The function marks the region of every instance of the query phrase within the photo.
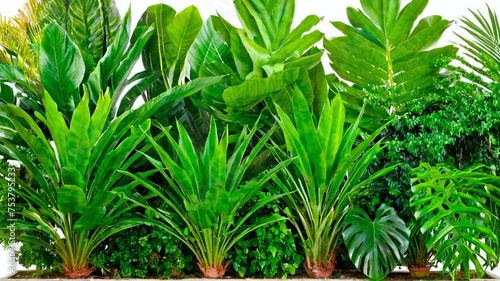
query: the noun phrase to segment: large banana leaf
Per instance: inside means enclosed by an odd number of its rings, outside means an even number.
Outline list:
[[[425,91],[419,91],[432,83],[432,78],[439,75],[440,68],[435,67],[435,62],[441,55],[451,55],[456,53],[459,49],[450,45],[444,47],[429,49],[432,45],[438,41],[445,30],[451,25],[451,21],[445,20],[438,16],[429,16],[416,23],[418,18],[426,7],[429,0],[412,0],[404,8],[400,8],[400,0],[360,0],[363,10],[347,7],[347,15],[351,25],[340,22],[332,22],[333,26],[345,35],[328,40],[324,40],[323,45],[328,50],[332,68],[339,77],[356,85],[351,87],[344,83],[336,82],[339,86],[347,108],[355,112],[354,117],[360,111],[355,109],[360,106],[365,98],[369,97],[373,88],[382,88],[384,102],[380,105],[371,104],[380,108],[381,114],[370,110],[365,113],[375,118],[387,119],[387,115],[392,113],[405,114],[404,104],[409,101],[420,98],[425,95]]]
[[[166,188],[157,184],[144,176],[123,172],[164,200],[167,205],[182,218],[183,225],[178,224],[165,215],[164,210],[142,205],[162,220],[158,224],[170,233],[177,237],[189,247],[197,257],[202,272],[215,271],[222,277],[228,265],[224,260],[226,252],[240,239],[251,231],[265,224],[285,219],[279,216],[273,216],[249,225],[245,224],[253,213],[266,204],[284,195],[273,196],[257,203],[243,216],[239,220],[235,221],[236,216],[242,206],[277,172],[290,163],[290,160],[282,162],[270,170],[264,172],[254,178],[245,178],[246,171],[265,145],[272,133],[271,131],[264,135],[253,148],[249,149],[250,143],[258,127],[258,123],[249,131],[247,127],[238,135],[230,137],[237,140],[233,153],[229,155],[230,138],[227,129],[219,140],[216,123],[212,119],[209,135],[202,150],[198,152],[186,130],[178,121],[177,125],[179,140],[175,140],[170,131],[159,125],[158,127],[167,138],[173,153],[172,157],[149,133],[148,138],[159,156],[159,160],[150,155],[144,154],[156,168],[159,173],[165,177],[170,186]],[[188,227],[188,232],[183,229],[184,225]]]
[[[374,280],[381,280],[389,274],[403,258],[409,244],[409,239],[410,231],[405,225],[404,221],[399,217],[394,209],[386,205],[381,205],[377,211],[373,220],[370,217],[363,209],[357,208],[350,211],[346,216],[344,222],[344,230],[342,234],[346,245],[348,249],[350,258],[358,269],[362,270],[365,275]]]
[[[187,8],[177,14],[173,8],[164,4],[159,4],[148,7],[138,22],[138,26],[148,26],[155,23],[156,28],[156,32],[148,41],[142,52],[142,58],[145,69],[151,72],[161,69],[163,82],[166,89],[182,84],[187,76],[187,54],[189,49],[195,40],[203,24],[202,19],[197,8],[193,6]]]
[[[471,269],[469,265],[473,264],[478,275],[483,276],[487,268],[497,267],[499,260],[497,253],[499,249],[494,249],[489,245],[498,245],[498,239],[493,228],[497,219],[493,212],[500,206],[500,198],[493,196],[500,191],[500,177],[486,174],[480,172],[483,166],[479,165],[471,167],[461,171],[447,168],[443,165],[432,166],[427,163],[423,163],[412,171],[412,190],[414,194],[411,199],[411,206],[416,209],[415,216],[421,223],[421,229],[424,234],[430,234],[432,238],[427,241],[427,248],[433,247],[436,252],[436,260],[443,263],[443,272],[448,271],[452,273],[463,271],[467,279],[471,279]]]

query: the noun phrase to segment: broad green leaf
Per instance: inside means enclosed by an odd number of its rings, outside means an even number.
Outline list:
[[[175,49],[173,55],[174,55],[171,59],[182,64],[190,47],[196,38],[203,25],[203,22],[197,8],[193,6],[189,6],[178,14],[172,20],[168,26],[167,32],[169,37],[172,42]]]
[[[371,279],[376,280],[381,280],[387,276],[396,266],[402,259],[408,247],[410,231],[405,225],[404,221],[398,217],[396,211],[391,207],[383,205],[377,210],[374,221],[363,209],[355,208],[348,213],[344,221],[343,237],[349,252],[350,259],[354,262],[355,266]]]
[[[85,65],[79,49],[72,41],[66,31],[54,21],[44,28],[42,38],[39,57],[40,73],[42,85],[47,92],[51,95],[53,99],[60,108],[66,112],[73,110],[75,106],[79,101],[79,97],[75,100],[74,92],[76,91],[83,79],[85,72]]]
[[[86,93],[76,109],[73,115],[70,126],[67,139],[66,152],[68,159],[68,166],[70,167],[77,168],[82,175],[86,174],[87,167],[90,157],[92,148],[90,143],[89,134],[90,117],[89,102],[89,94]]]
[[[89,231],[93,230],[99,226],[102,225],[104,216],[106,215],[106,207],[102,206],[96,207],[90,206],[86,206],[82,212],[82,214],[79,219],[75,222],[73,230],[76,232]]]
[[[299,73],[299,68],[290,69],[275,73],[273,76],[266,78],[255,78],[247,80],[240,85],[230,87],[225,90],[223,94],[224,100],[229,108],[238,109],[236,110],[246,111],[250,109],[265,98],[282,89],[287,85],[295,81],[298,77]]]
[[[82,213],[87,205],[87,201],[86,196],[82,188],[74,185],[65,185],[57,190],[57,206],[59,211],[65,213]]]

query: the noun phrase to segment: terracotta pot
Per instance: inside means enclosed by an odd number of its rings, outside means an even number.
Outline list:
[[[410,267],[409,265],[410,276],[413,278],[419,279],[428,277],[431,269],[431,266],[421,267]]]
[[[84,278],[90,275],[93,271],[95,267],[95,266],[84,268],[78,269],[74,269],[68,268],[66,264],[64,263],[63,262],[62,266],[64,270],[64,273],[68,278],[73,279],[77,279]]]
[[[310,261],[308,257],[305,263],[305,268],[309,276],[313,278],[327,278],[331,276],[335,268],[336,260],[336,251],[334,251],[330,257],[329,260],[323,263],[317,263]]]
[[[205,278],[216,278],[223,277],[230,263],[228,261],[224,267],[221,266],[220,268],[214,267],[210,267],[208,268],[203,264],[199,262],[198,261],[198,266],[200,270],[203,274]]]

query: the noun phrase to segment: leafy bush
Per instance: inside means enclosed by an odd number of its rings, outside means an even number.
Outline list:
[[[235,244],[234,248],[228,253],[228,258],[232,263],[235,270],[241,277],[249,276],[268,277],[294,275],[297,268],[299,268],[304,257],[298,237],[287,224],[284,220],[264,226],[257,229],[246,238],[241,240]],[[272,214],[280,214],[280,207],[277,202],[271,202],[257,212],[255,216],[257,219],[268,216]],[[259,192],[252,201],[258,201],[271,196],[271,192]]]
[[[110,274],[115,277],[130,278],[144,278],[148,276],[157,276],[163,278],[179,277],[183,270],[189,270],[193,268],[193,256],[189,250],[184,247],[177,238],[154,226],[139,226],[115,235],[97,248],[96,253],[91,259],[91,263],[96,265],[104,275]]]
[[[491,174],[497,174],[500,166],[500,102],[500,92],[486,92],[479,86],[466,82],[461,78],[465,75],[463,69],[448,67],[455,70],[435,80],[432,86],[428,87],[428,95],[424,98],[412,102],[410,113],[394,121],[382,135],[390,142],[388,148],[380,153],[378,158],[370,168],[370,173],[374,173],[382,168],[397,163],[402,164],[393,171],[373,184],[373,193],[359,201],[358,204],[367,208],[373,213],[380,204],[387,203],[394,207],[400,212],[405,210],[403,217],[406,221],[412,216],[408,209],[411,169],[418,166],[422,162],[427,162],[433,165],[443,162],[446,166],[462,169],[478,163],[484,163]],[[438,66],[448,64],[452,58],[444,57],[438,62]]]

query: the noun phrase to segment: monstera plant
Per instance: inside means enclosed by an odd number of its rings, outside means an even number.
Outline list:
[[[492,207],[497,208],[500,204],[500,199],[495,195],[500,193],[500,177],[482,173],[483,165],[478,165],[462,170],[449,169],[442,164],[432,166],[427,163],[423,163],[412,171],[412,190],[414,194],[411,199],[411,206],[416,209],[415,216],[421,223],[423,235],[430,234],[432,239],[427,240],[426,247],[435,249],[436,253],[435,259],[443,264],[443,274],[446,270],[453,275],[458,271],[462,271],[467,279],[471,279],[471,264],[473,264],[476,272],[480,277],[484,275],[486,267],[493,268],[497,266],[499,261],[498,254],[498,239],[495,227],[497,218]]]
[[[275,154],[278,159],[285,159],[288,155],[294,159],[292,167],[284,169],[285,172],[274,178],[275,183],[286,195],[283,199],[287,206],[288,216],[296,228],[305,248],[306,262],[306,269],[310,276],[318,278],[324,278],[330,276],[336,263],[336,248],[342,233],[343,223],[346,215],[353,206],[352,202],[360,195],[368,193],[370,182],[390,172],[395,166],[388,167],[364,178],[363,177],[368,167],[375,157],[384,147],[381,140],[370,146],[383,128],[376,131],[371,135],[361,140],[357,146],[353,147],[359,135],[358,127],[361,117],[345,131],[345,110],[339,94],[330,102],[326,97],[318,103],[323,105],[318,117],[313,114],[304,96],[297,87],[293,99],[293,113],[291,117],[277,105],[279,117],[278,122],[284,133],[288,154],[279,148],[275,148]]]
[[[265,145],[273,131],[266,133],[251,149],[250,143],[258,128],[256,124],[250,131],[246,128],[238,135],[229,136],[228,129],[219,140],[216,123],[212,119],[209,135],[204,148],[198,152],[183,126],[177,122],[179,141],[174,140],[170,131],[159,125],[160,129],[168,139],[172,156],[149,134],[148,138],[161,160],[145,155],[157,169],[141,174],[123,173],[129,176],[158,196],[169,206],[168,210],[142,205],[159,218],[157,224],[187,245],[198,259],[198,265],[204,276],[208,278],[222,277],[230,263],[225,260],[225,254],[237,241],[259,226],[285,219],[277,215],[249,224],[248,220],[254,212],[271,201],[283,196],[284,194],[270,197],[255,203],[247,213],[235,220],[242,206],[271,179],[274,174],[290,163],[290,160],[285,161],[253,178],[245,177],[247,170]],[[158,173],[166,179],[168,186],[162,186],[147,178],[152,172]],[[183,224],[177,224],[166,211],[177,213]],[[231,140],[235,141],[234,150],[229,148]]]
[[[389,274],[403,258],[409,244],[410,231],[406,226],[404,222],[397,214],[393,208],[383,204],[377,211],[373,220],[370,217],[362,208],[356,208],[350,211],[346,216],[344,222],[344,230],[342,234],[346,245],[348,249],[350,258],[358,269],[362,270],[364,274],[373,280],[381,280]]]
[[[435,66],[435,61],[442,55],[448,55],[455,54],[458,49],[450,45],[444,47],[428,49],[439,40],[443,32],[451,25],[451,21],[445,20],[438,16],[429,16],[422,19],[416,24],[418,18],[428,4],[429,0],[412,0],[401,10],[401,0],[360,0],[362,10],[349,7],[347,13],[351,25],[340,22],[332,22],[333,26],[345,35],[324,41],[324,47],[328,50],[332,68],[341,79],[354,83],[352,87],[335,78],[330,79],[337,90],[342,93],[343,100],[353,120],[356,117],[363,99],[370,97],[376,101],[369,104],[365,113],[366,119],[362,126],[369,128],[377,124],[376,120],[385,119],[393,113],[402,114],[406,112],[405,103],[423,96],[427,92],[420,90],[431,84],[433,77],[439,74],[440,69]]]

